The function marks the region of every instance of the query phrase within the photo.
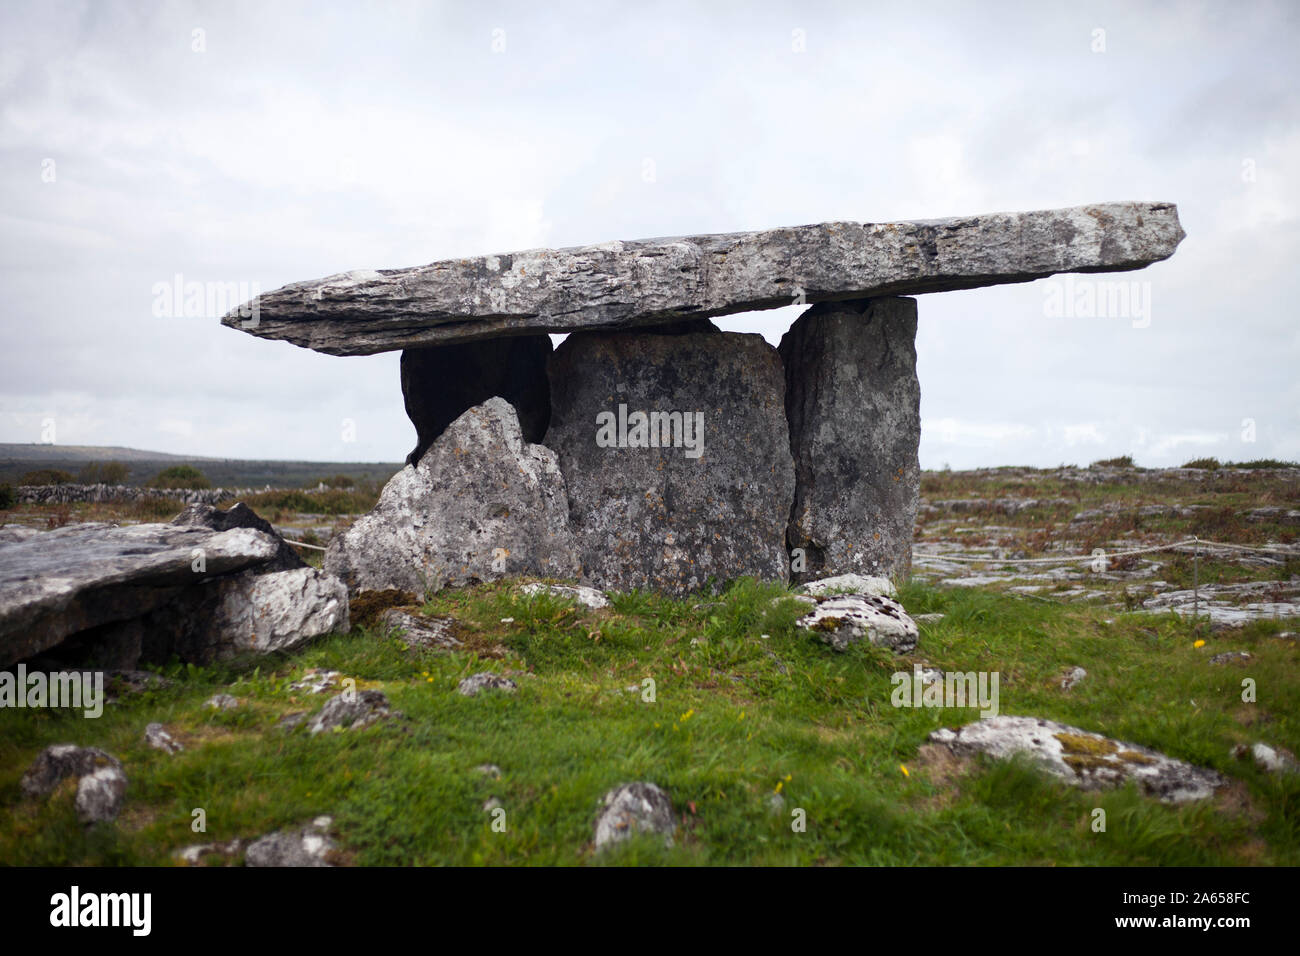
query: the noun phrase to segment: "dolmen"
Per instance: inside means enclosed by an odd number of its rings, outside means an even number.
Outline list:
[[[223,325],[340,357],[401,349],[401,389],[418,439],[405,467],[387,485],[375,510],[333,541],[324,564],[356,590],[424,590],[517,575],[580,579],[605,590],[646,589],[675,594],[717,587],[740,576],[795,583],[845,573],[902,578],[910,568],[912,527],[919,496],[919,391],[915,346],[918,294],[1024,282],[1056,274],[1137,270],[1171,256],[1184,236],[1173,203],[1121,202],[1052,210],[894,223],[836,222],[743,233],[631,241],[447,260],[413,268],[356,271],[284,286],[227,315]],[[790,305],[809,305],[774,349],[760,335],[718,331],[711,318]],[[554,349],[550,333],[568,334]]]

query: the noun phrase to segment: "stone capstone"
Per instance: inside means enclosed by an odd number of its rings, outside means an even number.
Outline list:
[[[786,540],[795,558],[792,568],[795,581],[849,573],[885,577],[905,577],[910,567],[911,541],[919,494],[920,389],[916,373],[916,301],[907,297],[819,304],[804,313],[783,336],[779,349],[786,378],[785,403],[796,478],[794,502]]]
[[[700,334],[586,334],[570,336],[551,357],[552,418],[545,445],[555,450],[567,486],[569,514],[587,580],[601,590],[651,589],[671,593],[685,593],[746,575],[783,582],[789,578],[783,538],[795,487],[784,409],[784,379],[778,353],[758,335],[713,332]]]
[[[222,324],[264,338],[284,340],[328,354],[355,355],[524,334],[624,329],[807,303],[934,292],[1029,281],[1062,272],[1128,271],[1168,258],[1184,236],[1174,204],[1162,202],[1116,202],[1061,209],[979,215],[896,223],[835,222],[741,233],[613,242],[558,250],[546,249],[441,261],[415,268],[353,271],[284,287],[257,298],[255,319],[245,305],[223,317]]]
[[[383,489],[376,507],[331,541],[323,565],[355,590],[401,589],[419,593],[520,574],[544,577],[577,577],[581,571],[575,541],[570,530],[565,483],[553,451],[543,446],[525,443],[515,411],[504,399],[494,397],[459,416],[430,447],[417,466],[406,465]]]

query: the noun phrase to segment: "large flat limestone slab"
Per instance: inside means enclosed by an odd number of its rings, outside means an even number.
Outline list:
[[[219,532],[206,527],[153,524],[119,527],[104,523],[89,523],[7,538],[0,542],[0,668],[29,657],[56,645],[69,635],[104,624],[135,618],[174,599],[181,591],[211,576],[264,564],[276,558],[280,542],[267,533],[243,526]]]
[[[442,261],[415,268],[355,271],[290,285],[259,297],[256,318],[234,312],[222,319],[223,325],[335,355],[363,354],[524,334],[620,329],[808,303],[946,291],[1029,281],[1062,272],[1129,271],[1170,257],[1184,236],[1174,204],[1159,202],[1117,202],[1061,209],[893,223],[836,222],[740,233],[614,242],[556,250],[546,249]]]

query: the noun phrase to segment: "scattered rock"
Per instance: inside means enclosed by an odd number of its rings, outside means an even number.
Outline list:
[[[1062,678],[1060,682],[1060,686],[1062,690],[1069,691],[1080,682],[1087,677],[1087,672],[1083,667],[1076,666],[1068,670]]]
[[[151,747],[169,754],[173,754],[183,751],[184,747],[179,741],[175,740],[161,723],[151,723],[146,726],[144,736],[147,744]]]
[[[1256,620],[1300,616],[1300,578],[1293,577],[1287,581],[1270,580],[1201,585],[1198,594],[1196,589],[1177,590],[1157,594],[1143,601],[1143,610],[1155,613],[1174,612],[1185,617],[1196,615],[1209,620],[1213,625],[1237,628]]]
[[[277,723],[277,728],[286,731],[292,731],[305,722],[308,717],[308,712],[304,711],[293,711],[285,714]]]
[[[288,689],[303,691],[314,695],[324,693],[336,687],[342,677],[341,672],[330,670],[323,670],[316,668],[311,668],[305,671],[301,679],[290,684]]]
[[[391,608],[404,608],[408,609],[421,603],[420,598],[412,592],[398,589],[384,589],[380,590],[369,590],[350,595],[350,621],[356,627],[370,627],[380,621],[384,612]]]
[[[1209,658],[1209,664],[1219,665],[1231,663],[1244,663],[1252,658],[1250,653],[1242,651],[1229,651],[1216,654]]]
[[[517,685],[513,680],[492,672],[482,672],[470,676],[460,681],[457,689],[460,694],[469,697],[476,696],[480,691],[489,690],[497,690],[507,693],[514,693],[517,689]]]
[[[714,332],[678,335],[581,333],[570,336],[554,353],[547,368],[552,388],[552,418],[545,444],[555,449],[568,491],[569,513],[587,579],[599,589],[622,591],[646,589],[678,595],[746,575],[782,582],[789,576],[784,533],[794,492],[794,474],[783,402],[784,378],[778,353],[758,335]]]
[[[79,780],[75,803],[78,819],[85,824],[110,822],[116,819],[123,805],[128,781],[120,765],[100,766]]]
[[[316,716],[308,722],[307,729],[313,735],[336,728],[358,730],[370,725],[389,715],[390,711],[388,699],[382,692],[374,690],[364,690],[357,692],[345,692],[330,699]]]
[[[452,650],[462,647],[462,642],[455,637],[452,632],[455,621],[448,617],[435,618],[418,615],[398,609],[391,609],[383,613],[381,620],[386,627],[399,631],[401,639],[410,647]]]
[[[1291,525],[1300,525],[1300,510],[1284,508],[1277,506],[1256,508],[1244,513],[1245,517],[1252,522],[1268,522]]]
[[[946,616],[944,613],[935,612],[916,615],[912,618],[917,622],[934,623],[940,621]]]
[[[888,647],[898,653],[908,653],[917,646],[919,628],[897,601],[880,595],[860,595],[856,594],[831,598],[821,602],[816,608],[796,622],[799,627],[812,631],[835,650],[842,651],[864,639],[877,646]]]
[[[905,575],[910,568],[912,534],[919,494],[920,388],[916,373],[917,300],[909,298],[878,298],[822,303],[802,314],[784,335],[779,348],[786,377],[785,403],[796,475],[795,497],[787,534],[789,548],[803,550],[807,569],[791,573],[797,581],[846,571],[885,576]]]
[[[558,597],[572,599],[590,609],[603,609],[609,607],[610,603],[604,593],[591,587],[581,586],[554,585],[535,583],[531,583],[521,586],[521,593],[529,597],[541,593],[545,593]]]
[[[48,796],[65,778],[86,776],[98,770],[111,767],[121,769],[121,765],[117,758],[98,748],[92,747],[82,747],[72,744],[59,744],[46,747],[37,757],[21,779],[21,790],[26,798],[38,798]]]
[[[320,569],[306,567],[277,573],[234,576],[221,581],[219,603],[210,621],[206,643],[213,649],[209,657],[217,659],[243,653],[263,654],[294,649],[317,637],[349,629],[349,604],[347,587],[340,579]]]
[[[184,864],[192,866],[202,865],[205,856],[215,855],[228,859],[235,857],[243,848],[243,840],[236,838],[226,843],[216,842],[192,845],[179,849],[172,854],[174,859]]]
[[[149,671],[130,669],[124,670],[104,670],[106,694],[109,700],[116,700],[125,695],[140,693],[150,689],[160,689],[175,686],[175,681]]]
[[[1300,766],[1292,753],[1284,748],[1274,748],[1262,742],[1258,742],[1248,748],[1244,745],[1237,745],[1233,750],[1233,755],[1238,759],[1244,759],[1247,755],[1251,756],[1259,769],[1268,773],[1294,774],[1300,772]]]
[[[839,594],[851,594],[874,595],[896,598],[896,588],[888,578],[877,576],[866,576],[854,573],[849,573],[807,582],[801,587],[807,594],[815,596],[829,596]]]
[[[230,694],[220,693],[209,698],[206,702],[207,707],[218,710],[230,710],[239,707],[239,700]]]
[[[502,773],[501,769],[498,765],[489,763],[479,765],[474,768],[475,772],[493,779],[499,779]]]
[[[491,797],[482,804],[482,812],[489,813],[503,806],[501,801],[495,797]]]
[[[493,398],[458,417],[429,448],[417,466],[406,466],[387,483],[375,508],[333,539],[325,556],[325,567],[359,590],[395,588],[419,593],[499,578],[508,574],[530,574],[545,577],[576,577],[582,573],[570,527],[565,483],[552,450],[524,442],[516,412],[503,398]]]
[[[1216,772],[1179,761],[1142,746],[1117,741],[1101,735],[1051,721],[1029,717],[1005,715],[978,720],[955,731],[944,728],[930,734],[930,741],[946,745],[959,757],[979,753],[1003,760],[1022,753],[1041,765],[1051,775],[1067,783],[1090,791],[1118,786],[1132,779],[1148,794],[1168,803],[1183,803],[1207,798],[1227,782]]]
[[[626,839],[634,833],[663,834],[665,846],[672,846],[676,826],[671,800],[666,792],[653,783],[635,782],[622,785],[606,793],[603,799],[603,807],[595,823],[595,845],[597,850],[609,845]]]
[[[923,685],[928,685],[938,683],[942,683],[945,679],[945,673],[942,669],[924,666],[916,666],[913,671],[915,678],[919,680]]]
[[[334,865],[328,859],[336,847],[328,832],[333,820],[328,816],[322,816],[301,827],[283,830],[264,836],[249,845],[245,855],[245,865],[252,867],[325,867]]]
[[[171,521],[171,525],[200,527],[219,532],[240,528],[252,529],[263,533],[278,543],[275,558],[259,567],[264,572],[300,569],[308,566],[282,537],[271,524],[242,502],[238,502],[224,511],[211,504],[196,502],[190,504]]]

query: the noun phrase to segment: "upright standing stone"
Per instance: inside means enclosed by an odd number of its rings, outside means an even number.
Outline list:
[[[324,567],[357,591],[395,589],[420,593],[521,574],[565,578],[578,576],[581,570],[568,520],[564,480],[551,449],[525,442],[514,409],[498,396],[461,414],[432,445],[417,465],[405,467],[386,484],[374,509],[333,539],[324,557]]]
[[[515,408],[525,442],[539,443],[547,430],[550,414],[549,388],[545,367],[552,350],[550,338],[544,334],[513,337],[404,350],[399,372],[406,411],[417,431],[417,445],[406,461],[415,466],[436,438],[466,410],[499,395]]]
[[[758,335],[707,332],[700,334],[583,333],[571,336],[555,351],[549,365],[552,394],[552,421],[544,444],[556,451],[568,490],[570,518],[585,571],[595,586],[613,590],[649,589],[679,594],[747,575],[773,580],[788,580],[784,538],[795,485],[785,417],[781,365],[777,352]]]
[[[912,528],[919,496],[919,385],[916,374],[916,300],[909,298],[881,298],[820,304],[806,311],[783,337],[779,349],[785,367],[787,412],[796,476],[795,502],[788,529],[789,547],[803,550],[803,570],[796,554],[794,578],[801,581],[850,572],[888,577],[906,574],[910,566]]]

